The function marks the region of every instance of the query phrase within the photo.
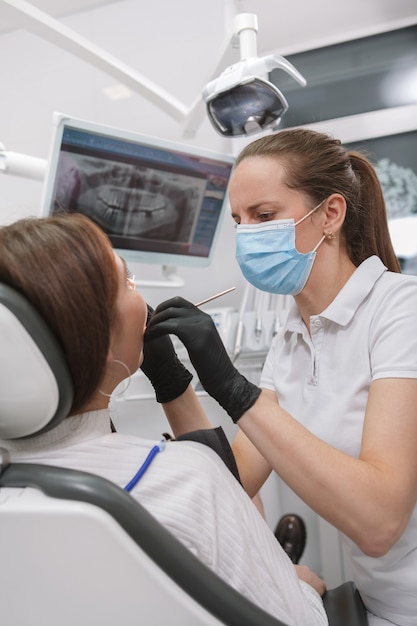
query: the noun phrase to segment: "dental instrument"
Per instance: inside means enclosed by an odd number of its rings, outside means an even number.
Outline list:
[[[250,283],[247,283],[240,308],[236,334],[235,343],[233,353],[233,364],[240,354],[242,347],[242,342],[244,327],[244,316],[246,309],[250,291],[252,291],[252,287]]]
[[[236,287],[232,287],[225,290],[205,299],[195,304],[196,307],[199,307],[203,305],[228,293],[236,289]]]
[[[284,302],[283,300],[285,296],[283,296],[279,294],[275,294],[275,313],[274,322],[273,337],[277,334],[279,329],[281,325],[281,317],[282,311],[284,307]]]
[[[255,332],[256,341],[259,343],[262,332],[262,316],[264,305],[264,300],[265,292],[257,291],[255,296],[256,306]]]

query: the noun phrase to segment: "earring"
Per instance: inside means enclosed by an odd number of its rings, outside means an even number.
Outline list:
[[[333,240],[337,238],[337,235],[333,233],[330,231],[329,231],[325,233],[325,238],[328,240]]]
[[[121,389],[116,393],[111,393],[109,394],[99,389],[99,393],[109,398],[122,396],[127,390],[130,384],[131,378],[131,373],[127,365],[123,362],[117,359],[114,359],[112,363],[113,364],[118,364],[122,366],[126,370],[127,374],[128,375],[126,379],[122,379],[125,381],[125,384],[122,389]]]

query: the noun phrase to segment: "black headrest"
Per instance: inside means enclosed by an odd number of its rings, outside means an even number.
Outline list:
[[[73,395],[73,385],[64,355],[56,339],[36,309],[18,292],[7,285],[0,283],[0,438],[11,439],[29,436],[50,429],[67,416],[72,405]]]

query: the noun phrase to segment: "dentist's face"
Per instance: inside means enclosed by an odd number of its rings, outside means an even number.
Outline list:
[[[118,294],[116,302],[116,312],[111,339],[111,349],[113,358],[121,361],[126,364],[132,374],[141,366],[143,359],[143,339],[147,318],[147,306],[145,301],[141,294],[136,291],[134,283],[129,276],[129,271],[124,260],[116,254],[116,262],[119,280],[119,285]]]
[[[274,220],[293,219],[296,223],[300,220],[315,206],[306,196],[296,189],[288,187],[285,181],[286,170],[277,159],[262,156],[247,158],[240,162],[233,175],[229,187],[229,197],[232,217],[237,224],[258,224]],[[305,253],[311,251],[324,233],[320,221],[314,213],[310,218],[297,225],[296,234],[296,247],[299,252]]]

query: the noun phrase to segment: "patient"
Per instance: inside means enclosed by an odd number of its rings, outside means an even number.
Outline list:
[[[112,390],[141,366],[153,384],[175,435],[181,434],[177,426],[180,422],[182,431],[191,430],[197,415],[201,424],[211,426],[190,384],[191,376],[177,359],[169,338],[153,341],[143,356],[143,336],[148,314],[147,304],[135,288],[124,261],[115,254],[106,235],[84,215],[74,214],[49,218],[31,218],[0,228],[0,281],[18,290],[38,309],[56,336],[64,351],[74,383],[74,398],[70,416],[48,432],[25,439],[0,440],[0,446],[9,450],[12,461],[45,463],[94,473],[125,487],[137,472],[155,442],[112,432],[108,405]],[[146,472],[130,492],[141,504],[201,560],[238,591],[288,625],[326,625],[327,621],[320,596],[324,591],[324,583],[306,567],[298,571],[303,580],[298,579],[294,566],[237,480],[216,453],[206,445],[192,441],[171,441],[157,454]],[[166,352],[166,365],[162,372],[159,366],[161,350]]]

